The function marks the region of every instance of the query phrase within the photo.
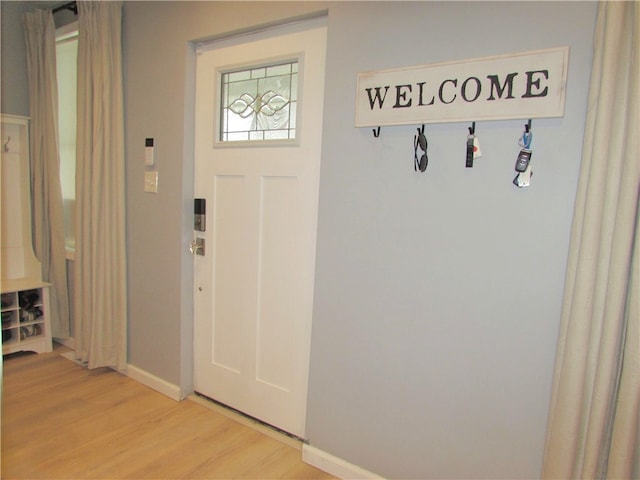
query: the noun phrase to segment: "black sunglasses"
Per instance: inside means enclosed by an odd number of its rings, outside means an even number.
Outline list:
[[[424,172],[428,165],[427,146],[428,146],[426,137],[424,134],[424,124],[422,127],[417,129],[418,134],[414,136],[414,169],[417,173],[417,171]],[[418,148],[419,146],[424,153],[418,158]]]

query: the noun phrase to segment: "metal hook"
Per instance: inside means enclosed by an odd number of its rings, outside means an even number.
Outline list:
[[[529,119],[528,120],[527,124],[524,125],[525,131],[527,133],[529,133],[530,129],[531,129],[532,121],[533,120]]]
[[[377,138],[378,138],[380,134],[380,129],[382,128],[378,126],[377,128],[372,129],[374,137]]]
[[[474,122],[476,121],[472,122],[472,126],[468,128],[470,136],[475,134],[475,130],[476,122]]]

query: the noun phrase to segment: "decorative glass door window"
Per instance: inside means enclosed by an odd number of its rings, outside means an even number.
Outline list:
[[[285,140],[296,139],[296,116],[298,69],[298,61],[296,61],[267,66],[252,68],[221,74],[221,103],[220,142],[244,141]]]

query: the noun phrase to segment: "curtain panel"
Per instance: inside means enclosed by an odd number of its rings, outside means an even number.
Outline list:
[[[59,338],[68,338],[70,333],[69,306],[62,197],[60,181],[60,163],[58,149],[58,104],[55,47],[55,28],[52,11],[39,9],[25,14],[24,19],[26,42],[30,113],[30,153],[33,237],[34,251],[42,266],[42,279],[50,283],[50,312],[52,335]]]
[[[594,41],[594,54],[581,170],[571,235],[570,249],[543,468],[543,478],[639,478],[640,340],[640,262],[640,242],[638,238],[640,175],[640,2],[600,2]]]
[[[76,172],[76,253],[74,267],[76,290],[74,303],[76,320],[74,332],[76,341],[76,356],[91,368],[106,366],[125,371],[127,360],[127,305],[124,146],[122,49],[122,2],[89,2],[79,1],[77,149]]]

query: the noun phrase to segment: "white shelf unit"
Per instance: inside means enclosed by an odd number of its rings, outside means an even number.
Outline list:
[[[29,169],[29,118],[3,114],[0,117],[0,254],[0,284],[2,324],[2,339],[3,355],[20,351],[48,352],[52,351],[52,339],[50,323],[49,283],[42,280],[41,265],[33,253],[31,225],[31,211]]]
[[[3,281],[1,293],[2,337],[3,355],[20,351],[31,351],[39,353],[52,352],[52,343],[49,312],[49,284],[39,280],[22,279],[11,281]]]

